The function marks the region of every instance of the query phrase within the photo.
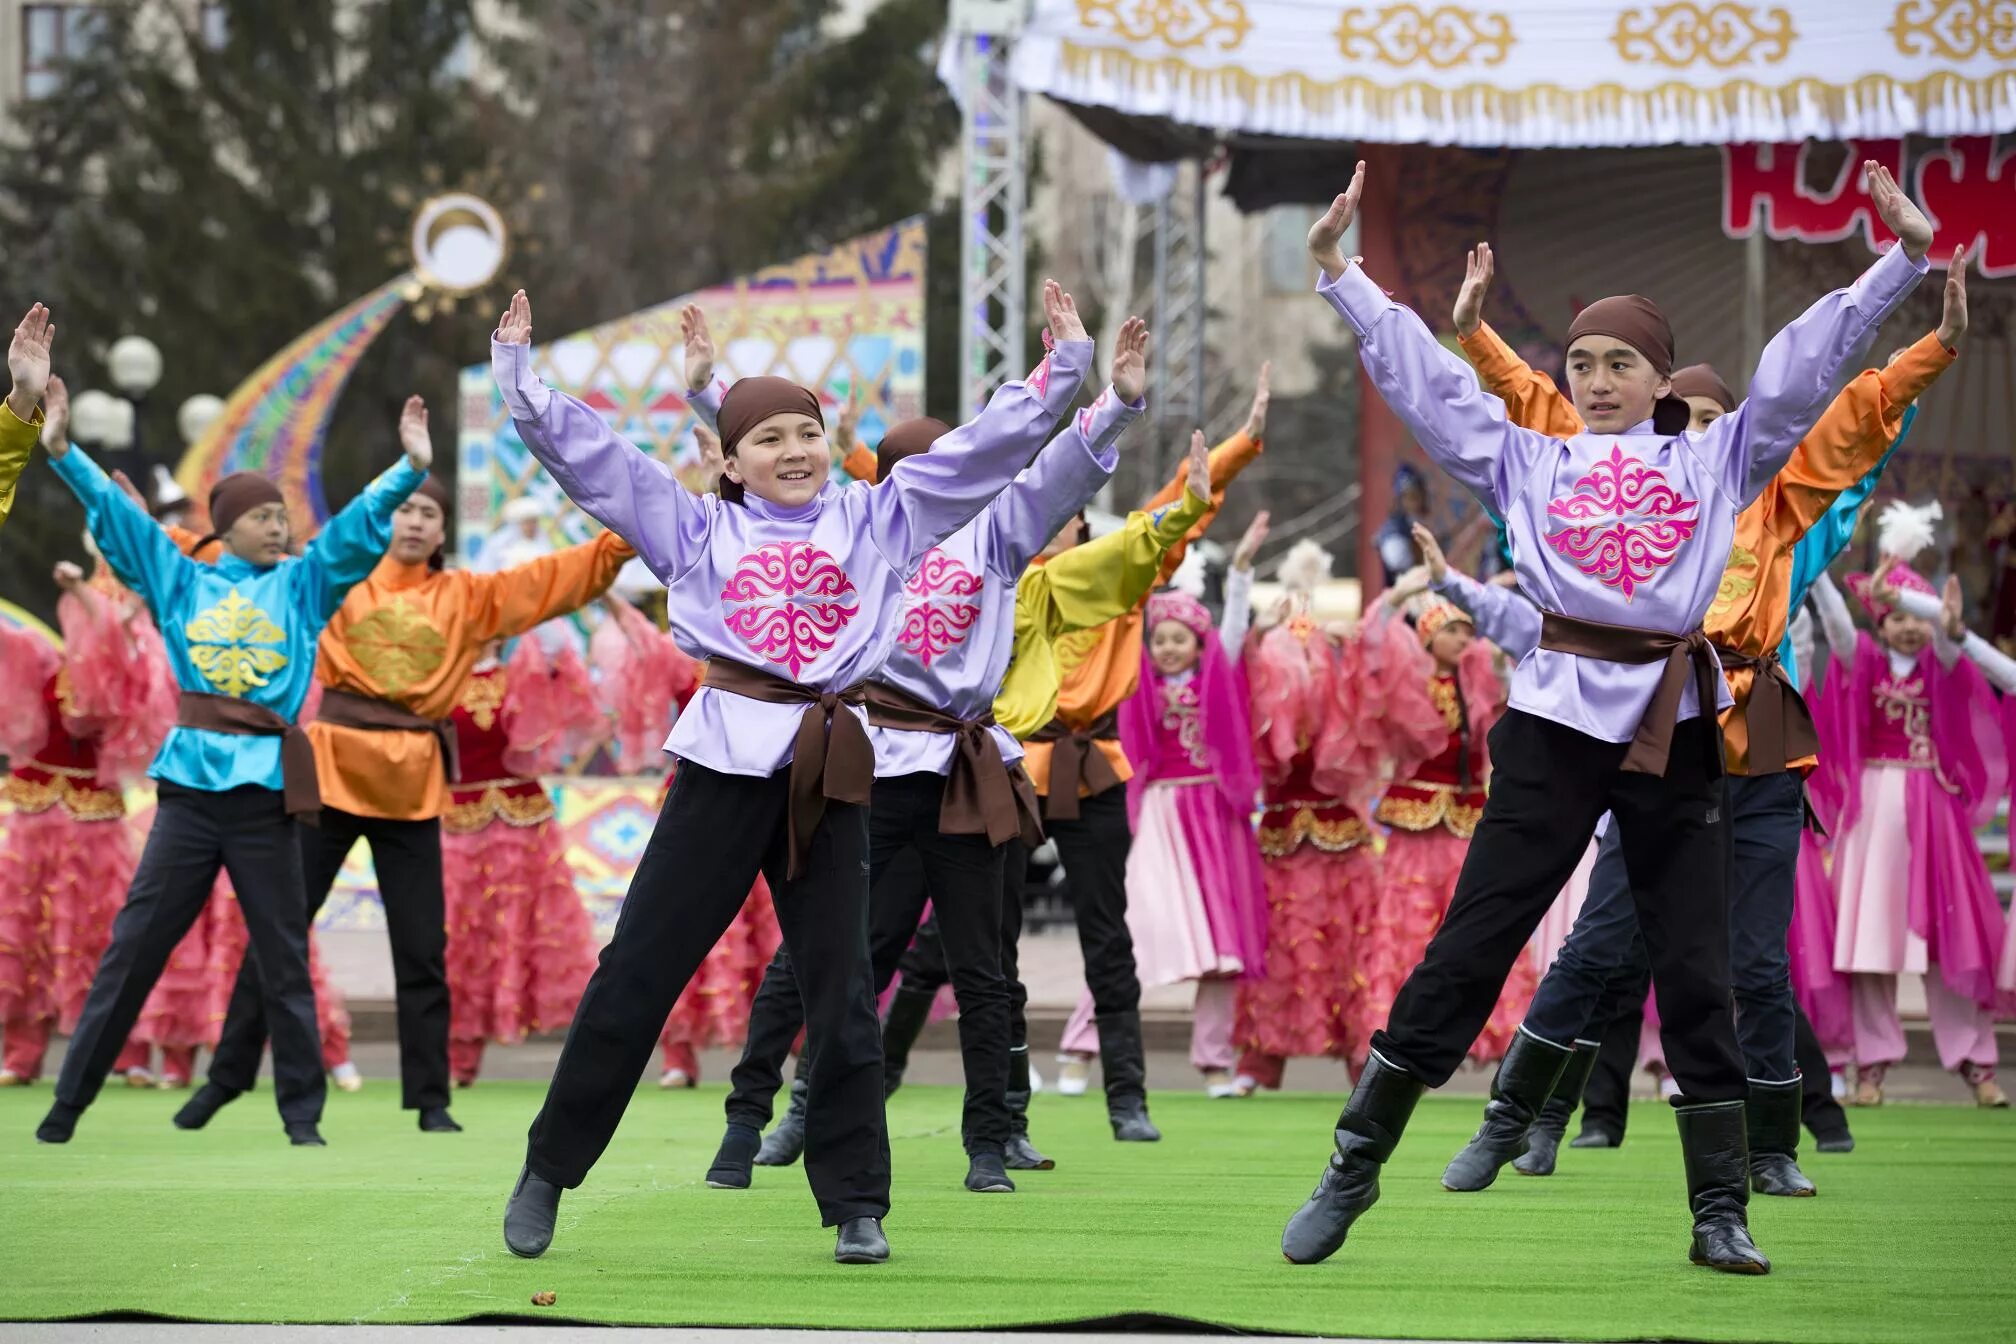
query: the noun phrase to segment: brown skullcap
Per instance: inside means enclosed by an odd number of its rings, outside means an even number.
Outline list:
[[[284,504],[284,498],[278,486],[266,476],[255,472],[236,472],[221,478],[211,489],[208,508],[212,535],[220,537],[248,512],[268,504]]]
[[[1640,295],[1621,295],[1602,299],[1583,308],[1571,323],[1567,337],[1569,347],[1585,335],[1602,335],[1622,340],[1644,356],[1658,374],[1667,375],[1672,372],[1674,343],[1670,324],[1654,303]]]
[[[718,431],[724,454],[733,454],[741,440],[758,425],[772,416],[784,413],[799,413],[823,424],[823,418],[817,398],[811,391],[786,379],[773,376],[759,376],[738,380],[723,398],[718,418]]]
[[[413,492],[413,496],[427,498],[436,503],[445,517],[451,511],[451,496],[446,484],[430,473]]]
[[[1734,412],[1739,401],[1721,377],[1709,364],[1695,364],[1674,372],[1671,379],[1673,394],[1684,399],[1699,397],[1715,401],[1727,413]]]
[[[951,426],[936,418],[922,417],[901,422],[891,427],[884,435],[877,449],[876,482],[886,480],[893,468],[905,458],[928,451],[937,440],[951,431]]]

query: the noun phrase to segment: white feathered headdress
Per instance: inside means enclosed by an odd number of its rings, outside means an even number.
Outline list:
[[[1910,564],[1935,542],[1935,525],[1943,519],[1943,507],[1936,501],[1917,508],[1899,499],[1888,504],[1879,516],[1877,527],[1878,551]]]
[[[1333,556],[1314,541],[1306,538],[1296,542],[1283,557],[1278,568],[1277,577],[1283,588],[1291,592],[1309,593],[1330,576]]]

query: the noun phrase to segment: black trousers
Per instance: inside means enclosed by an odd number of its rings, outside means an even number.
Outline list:
[[[1668,1064],[1682,1091],[1680,1105],[1739,1100],[1747,1095],[1744,1065],[1734,1035],[1729,964],[1729,829],[1724,784],[1714,768],[1722,746],[1712,715],[1678,725],[1664,778],[1620,770],[1629,744],[1604,742],[1534,715],[1512,709],[1492,731],[1493,786],[1443,923],[1398,995],[1387,1025],[1371,1042],[1380,1055],[1432,1087],[1446,1083],[1488,1018],[1511,966],[1584,853],[1602,812],[1610,810],[1622,831],[1621,855],[1652,968]]]
[[[1046,830],[1056,844],[1068,881],[1087,982],[1097,1015],[1137,1012],[1141,996],[1132,940],[1126,921],[1125,869],[1132,840],[1124,788],[1115,788],[1081,801],[1081,816],[1074,820],[1046,820]]]
[[[439,820],[388,820],[325,807],[319,827],[300,827],[301,866],[305,876],[309,924],[319,914],[351,849],[361,837],[369,842],[387,923],[394,968],[402,1082],[402,1104],[407,1110],[448,1106],[450,1000],[445,967],[446,933]],[[209,1081],[241,1093],[253,1087],[268,1028],[262,1010],[258,968],[249,957],[241,966],[225,1022],[208,1074]]]
[[[876,994],[887,987],[918,928],[927,894],[935,911],[960,1012],[959,1031],[966,1086],[962,1131],[968,1153],[1001,1153],[1010,1133],[1005,1097],[1008,1078],[1009,992],[1002,973],[1000,903],[1005,845],[995,848],[981,835],[945,835],[938,830],[946,777],[926,772],[876,780],[869,819],[871,877],[870,944]],[[733,1075],[726,1111],[729,1122],[762,1126],[767,1120],[789,1043],[806,1014],[790,978],[796,963],[787,947],[779,947],[752,1005],[748,1043]],[[922,883],[890,871],[904,852],[915,852],[921,860]],[[807,1055],[815,1079],[822,1059],[808,1042]]]
[[[899,958],[898,969],[902,975],[904,985],[919,992],[934,991],[950,981],[949,963],[935,913],[931,913],[920,924],[912,941]],[[1011,846],[1004,846],[1004,860]],[[1007,895],[1004,881],[1003,900]]]
[[[624,901],[615,930],[575,1012],[545,1103],[530,1129],[527,1164],[534,1173],[567,1189],[580,1185],[615,1133],[674,1002],[741,907],[759,870],[766,876],[807,1015],[809,1047],[818,1060],[808,1095],[806,1170],[825,1225],[888,1213],[890,1160],[884,1114],[881,1046],[868,947],[868,808],[829,802],[813,838],[803,876],[788,881],[787,773],[759,777],[723,774],[683,760]]]
[[[55,1092],[59,1101],[82,1108],[92,1103],[172,952],[208,904],[220,867],[229,872],[250,937],[246,961],[265,968],[250,981],[262,1011],[274,1022],[275,1090],[279,1113],[287,1123],[320,1121],[326,1093],[314,1000],[307,963],[307,915],[297,830],[310,830],[287,816],[281,792],[249,786],[222,792],[199,791],[164,782],[159,786],[157,810],[125,904],[120,910],[65,1057]]]

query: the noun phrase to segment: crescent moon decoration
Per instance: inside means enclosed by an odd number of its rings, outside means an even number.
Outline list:
[[[23,608],[5,599],[0,599],[0,625],[25,631],[42,639],[52,648],[61,651],[64,646],[60,635],[52,628]]]

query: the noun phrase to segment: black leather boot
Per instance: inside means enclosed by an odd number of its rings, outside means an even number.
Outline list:
[[[1012,1193],[1017,1188],[1006,1172],[1003,1156],[995,1151],[969,1154],[969,1171],[965,1179],[965,1189],[977,1193]]]
[[[1053,1170],[1055,1162],[1035,1148],[1028,1136],[1028,1110],[1032,1095],[1028,1050],[1026,1046],[1011,1050],[1009,1057],[1010,1075],[1006,1098],[1011,1128],[1005,1151],[1005,1165],[1012,1170]]]
[[[1730,1273],[1768,1274],[1770,1263],[1752,1241],[1747,1226],[1749,1170],[1744,1102],[1734,1101],[1676,1109],[1693,1222],[1690,1262]]]
[[[420,1131],[433,1133],[444,1132],[463,1132],[461,1126],[455,1122],[446,1107],[427,1107],[420,1110],[417,1124]]]
[[[1095,1020],[1100,1041],[1101,1061],[1110,1124],[1116,1140],[1124,1142],[1158,1142],[1162,1136],[1149,1117],[1145,1096],[1145,1060],[1139,1011],[1099,1015]]]
[[[508,1251],[522,1258],[536,1258],[547,1250],[552,1240],[562,1188],[531,1173],[528,1167],[523,1168],[508,1203],[504,1219],[504,1238]]]
[[[1751,1190],[1760,1195],[1791,1197],[1812,1197],[1818,1190],[1796,1164],[1798,1140],[1801,1127],[1802,1081],[1796,1078],[1788,1083],[1772,1084],[1750,1081],[1746,1113]]]
[[[1445,1189],[1462,1192],[1482,1191],[1493,1183],[1501,1167],[1524,1151],[1527,1133],[1569,1063],[1574,1051],[1549,1043],[1520,1030],[1514,1038],[1495,1076],[1482,1123],[1470,1142],[1449,1163],[1441,1180]]]
[[[1568,1062],[1548,1099],[1528,1131],[1526,1152],[1513,1162],[1514,1170],[1523,1175],[1546,1176],[1554,1173],[1559,1149],[1569,1121],[1580,1101],[1600,1048],[1595,1044],[1578,1041]]]
[[[805,1147],[805,1126],[806,1106],[809,1084],[807,1078],[799,1077],[792,1082],[790,1100],[786,1113],[763,1140],[754,1160],[756,1165],[788,1166],[797,1162]]]
[[[85,1108],[55,1101],[36,1131],[37,1142],[47,1144],[65,1144],[73,1137],[76,1124]]]
[[[1380,1167],[1390,1158],[1426,1086],[1375,1054],[1370,1057],[1338,1121],[1334,1136],[1336,1149],[1313,1195],[1288,1223],[1282,1238],[1282,1252],[1291,1263],[1308,1264],[1322,1261],[1340,1249],[1356,1219],[1375,1204],[1379,1196],[1378,1178]]]
[[[844,1264],[878,1264],[886,1262],[890,1255],[889,1245],[878,1218],[864,1216],[846,1220],[839,1225],[834,1256],[835,1261]]]
[[[761,1135],[754,1127],[746,1124],[731,1123],[727,1127],[716,1155],[704,1179],[707,1186],[714,1189],[748,1189],[752,1182],[752,1162],[762,1143]]]
[[[241,1093],[216,1083],[206,1081],[178,1111],[171,1120],[175,1127],[186,1130],[201,1130],[222,1107],[238,1097]]]
[[[885,1097],[892,1095],[901,1085],[911,1050],[928,1021],[936,995],[936,991],[920,992],[906,982],[899,986],[892,998],[882,1032],[884,1057]]]

